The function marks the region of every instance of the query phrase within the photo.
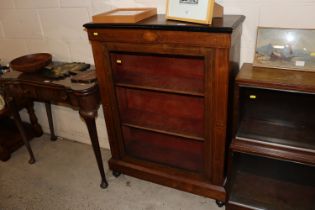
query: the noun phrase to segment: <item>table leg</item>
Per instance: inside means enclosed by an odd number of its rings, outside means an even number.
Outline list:
[[[101,177],[101,188],[107,188],[108,185],[105,174],[103,164],[101,153],[98,139],[96,126],[95,121],[95,119],[96,113],[84,113],[80,111],[80,116],[84,119],[88,129],[89,134],[93,149],[97,162]]]
[[[30,157],[29,163],[31,164],[35,163],[35,158],[28,140],[27,137],[26,132],[23,125],[22,121],[20,117],[20,115],[15,102],[13,98],[8,98],[7,100],[9,109],[12,115],[18,129],[21,135],[23,141],[29,153]]]
[[[50,136],[51,141],[55,141],[57,140],[57,136],[55,135],[53,121],[51,109],[51,104],[49,102],[45,102],[46,111],[49,124],[49,126],[51,137]]]
[[[28,101],[27,104],[26,108],[28,112],[30,121],[34,131],[36,137],[38,137],[42,135],[43,133],[42,129],[38,122],[37,118],[35,114],[34,107],[33,107],[34,105],[32,101]]]

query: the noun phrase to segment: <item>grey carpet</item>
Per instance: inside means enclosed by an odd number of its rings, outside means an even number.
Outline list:
[[[5,162],[0,162],[0,210],[17,210],[24,209],[31,210],[35,209],[56,210],[68,209],[83,210],[148,210],[213,210],[218,209],[222,210],[225,208],[218,208],[213,200],[177,190],[152,183],[124,175],[117,178],[113,177],[107,166],[107,161],[110,156],[110,151],[103,149],[102,152],[109,186],[106,190],[99,188],[100,178],[96,163],[91,146],[66,140],[59,140],[55,142],[50,142],[48,134],[33,140],[31,144],[37,160],[36,164],[30,165],[27,163],[28,157],[25,147],[23,147],[14,153],[9,161]]]

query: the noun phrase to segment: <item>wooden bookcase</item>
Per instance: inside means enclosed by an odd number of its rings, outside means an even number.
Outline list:
[[[244,64],[236,80],[235,97],[235,107],[234,138],[231,145],[231,151],[229,163],[229,176],[228,187],[229,195],[227,209],[315,209],[315,140],[314,136],[315,126],[315,73],[309,72],[293,71],[255,67],[250,64]]]
[[[183,24],[176,21],[167,21],[163,15],[159,15],[135,24],[102,24],[90,23],[85,25],[92,45],[93,52],[111,149],[112,157],[109,162],[109,167],[113,170],[115,175],[122,173],[215,199],[219,201],[225,201],[225,158],[228,130],[228,102],[233,81],[238,70],[240,47],[241,25],[245,17],[237,15],[214,19],[212,26],[207,26],[195,24]]]

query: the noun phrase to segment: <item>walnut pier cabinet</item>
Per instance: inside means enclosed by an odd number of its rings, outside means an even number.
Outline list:
[[[226,193],[224,188],[227,139],[229,134],[229,110],[232,82],[239,67],[240,40],[244,16],[236,15],[225,16],[214,20],[211,26],[198,25],[166,20],[163,15],[159,15],[135,24],[112,24],[90,23],[84,25],[87,29],[92,46],[111,150],[112,157],[109,161],[109,166],[117,176],[121,173],[211,198],[221,201],[225,200]]]

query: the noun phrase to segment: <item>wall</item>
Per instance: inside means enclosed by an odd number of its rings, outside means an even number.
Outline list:
[[[26,54],[40,52],[47,52],[52,54],[55,60],[66,61],[79,61],[93,63],[93,58],[87,36],[82,26],[85,23],[90,21],[92,15],[118,7],[157,7],[159,13],[164,13],[165,9],[165,0],[0,0],[0,54],[1,64],[6,64],[14,58]],[[253,58],[255,43],[257,26],[265,26],[299,28],[315,28],[315,0],[217,0],[217,2],[222,4],[225,9],[225,14],[242,14],[246,16],[246,20],[244,24],[243,31],[241,53],[241,62],[251,62]],[[57,135],[83,142],[89,143],[88,136],[85,125],[76,112],[71,110],[70,108],[53,106],[53,112],[55,123],[55,128]],[[102,110],[99,110],[99,115],[97,123],[101,146],[109,148]],[[43,104],[37,102],[36,109],[39,120],[42,125],[45,132],[48,132],[48,126],[45,112]],[[25,112],[22,117],[25,118]]]

